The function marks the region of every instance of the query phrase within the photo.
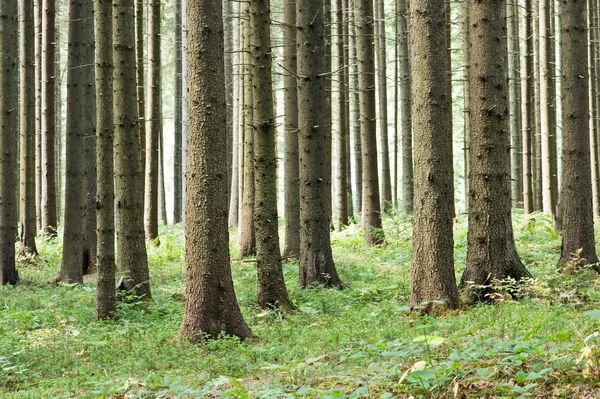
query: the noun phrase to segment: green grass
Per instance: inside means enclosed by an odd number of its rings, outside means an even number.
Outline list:
[[[332,236],[336,265],[347,288],[341,291],[320,289],[300,290],[297,284],[297,262],[283,264],[289,291],[299,311],[288,314],[262,310],[253,306],[256,289],[255,262],[236,262],[232,264],[237,294],[243,313],[257,338],[242,343],[230,337],[195,345],[177,340],[184,307],[183,239],[177,227],[163,227],[160,248],[149,247],[153,298],[149,305],[122,304],[115,321],[94,321],[94,281],[80,285],[53,285],[49,283],[57,274],[60,260],[60,242],[41,243],[42,261],[35,265],[19,265],[22,282],[15,287],[0,287],[0,398],[184,398],[207,397],[234,398],[358,398],[363,397],[488,398],[595,398],[599,397],[600,351],[592,334],[600,329],[600,281],[594,274],[584,270],[567,276],[555,273],[561,243],[548,218],[536,213],[531,219],[517,214],[514,224],[518,250],[536,279],[521,290],[522,299],[518,303],[506,295],[496,305],[483,304],[434,318],[407,311],[410,259],[410,220],[392,215],[385,218],[387,246],[380,248],[363,248],[357,225]],[[455,228],[455,254],[457,277],[463,272],[466,253],[466,220],[461,217]],[[576,361],[583,348],[587,358]],[[586,368],[588,359],[595,363]]]

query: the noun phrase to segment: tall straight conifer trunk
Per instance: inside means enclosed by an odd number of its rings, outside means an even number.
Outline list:
[[[181,223],[182,205],[182,117],[181,113],[182,107],[182,11],[182,4],[181,0],[176,0],[175,21],[175,88],[174,111],[174,145],[173,166],[174,170],[173,179],[173,224]]]
[[[403,207],[406,214],[412,213],[413,209],[413,162],[412,105],[411,70],[410,61],[409,43],[410,39],[409,32],[409,16],[408,0],[398,0],[399,26],[398,32],[399,38],[399,65],[401,110],[402,170],[402,191]]]
[[[470,301],[489,300],[486,296],[494,279],[512,278],[516,280],[531,276],[521,261],[515,247],[512,228],[510,192],[510,171],[509,167],[510,141],[508,119],[508,109],[506,19],[505,1],[469,0],[470,80],[469,85],[471,97],[469,162],[470,167],[469,184],[469,211],[467,254],[467,263],[460,285]]]

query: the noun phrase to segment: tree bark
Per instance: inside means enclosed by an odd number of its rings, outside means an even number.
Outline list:
[[[589,138],[589,113],[587,53],[587,28],[586,23],[587,7],[585,0],[574,0],[563,3],[562,16],[562,88],[563,144],[562,155],[563,159],[561,200],[562,231],[561,256],[558,263],[558,268],[563,269],[570,263],[581,266],[593,263],[595,271],[600,271],[594,243],[594,224],[593,220]]]
[[[241,107],[243,92],[241,88],[243,67],[241,64],[242,57],[240,53],[241,48],[240,29],[241,31],[240,6],[240,2],[233,2],[233,43],[232,51],[233,63],[232,67],[233,81],[233,88],[232,130],[232,168],[230,184],[230,194],[228,223],[229,227],[237,227],[239,218],[240,186],[240,135],[242,127],[241,120]]]
[[[469,193],[470,189],[469,185],[470,167],[469,162],[470,140],[470,134],[471,126],[470,122],[471,116],[471,98],[469,85],[470,75],[470,49],[469,42],[470,20],[468,1],[463,1],[460,6],[460,12],[462,21],[461,25],[462,41],[463,71],[463,103],[464,121],[463,144],[464,181],[464,193],[465,209],[469,209]]]
[[[438,300],[445,301],[444,306],[453,309],[460,306],[453,265],[453,220],[452,209],[454,202],[452,184],[450,142],[445,134],[449,129],[450,94],[447,83],[445,21],[444,0],[413,0],[411,4],[411,44],[412,76],[414,80],[412,87],[412,98],[415,145],[414,182],[413,249],[412,254],[410,306],[417,306],[427,302],[425,311],[435,311],[430,301]]]
[[[41,124],[42,118],[42,14],[42,0],[35,0],[34,4],[36,20],[35,21],[35,65],[36,69],[35,74],[35,89],[36,93],[35,106],[36,111],[35,142],[35,179],[36,223],[37,229],[41,231],[42,223],[42,128]]]
[[[494,280],[510,277],[516,280],[531,276],[519,258],[514,242],[511,217],[509,157],[510,153],[510,141],[508,119],[507,57],[506,26],[506,13],[505,2],[469,0],[470,80],[469,84],[471,95],[471,130],[469,156],[471,172],[469,178],[469,209],[467,256],[466,267],[461,280],[461,287],[470,302],[478,300],[489,300],[486,296]]]
[[[237,336],[242,339],[250,337],[252,333],[244,321],[235,295],[230,266],[227,220],[226,109],[224,69],[223,28],[221,2],[206,0],[188,0],[187,15],[188,19],[189,57],[188,73],[191,90],[189,94],[189,135],[188,140],[189,156],[187,162],[187,179],[186,260],[186,307],[180,335],[195,342],[207,338],[218,338],[221,333]]]
[[[359,75],[357,56],[357,42],[356,19],[356,0],[349,0],[350,4],[349,18],[350,22],[349,33],[350,59],[353,66],[350,76],[350,81],[351,93],[350,97],[352,108],[350,115],[351,125],[351,138],[353,142],[354,178],[355,197],[354,198],[356,213],[362,214],[363,205],[362,174],[363,169],[362,160],[362,151],[360,133],[360,106],[359,85],[358,81]]]
[[[173,165],[174,171],[173,180],[173,223],[177,224],[181,222],[182,212],[182,117],[181,113],[182,107],[182,16],[182,4],[181,0],[176,0],[175,23],[175,84],[174,115],[174,146]]]
[[[411,72],[409,44],[410,40],[408,19],[409,21],[409,15],[408,0],[398,0],[399,7],[399,59],[400,89],[402,136],[402,189],[403,207],[406,214],[411,214],[413,210],[413,148],[412,143],[413,139],[412,132],[412,91]]]
[[[142,175],[145,176],[146,154],[145,145],[146,147],[146,107],[145,74],[145,67],[146,65],[144,53],[144,30],[145,20],[144,9],[148,10],[148,0],[135,0],[135,31],[136,65],[137,93],[140,139],[140,149],[139,160],[141,164]]]
[[[333,259],[330,242],[328,205],[330,185],[329,151],[327,147],[328,141],[328,131],[324,123],[326,117],[324,69],[323,0],[296,0],[296,11],[298,71],[298,97],[300,206],[300,268],[299,285],[304,288],[309,288],[317,284],[332,287],[341,287],[342,283],[337,273]]]
[[[521,44],[520,54],[521,60],[520,77],[521,75],[521,121],[523,154],[522,159],[523,164],[522,168],[523,178],[523,202],[525,215],[534,211],[534,191],[533,169],[534,165],[532,152],[534,144],[535,118],[534,110],[533,53],[532,0],[521,0],[521,7],[524,13],[522,24],[520,28]]]
[[[507,2],[508,59],[509,87],[509,105],[510,121],[511,143],[511,199],[513,208],[518,208],[523,206],[522,179],[522,150],[523,148],[521,130],[521,118],[520,77],[519,72],[520,68],[519,55],[518,5],[515,1]]]

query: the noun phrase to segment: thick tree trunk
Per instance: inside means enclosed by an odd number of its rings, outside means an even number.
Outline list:
[[[495,280],[510,277],[516,280],[531,276],[521,261],[515,247],[512,228],[510,193],[510,173],[509,162],[510,142],[508,118],[507,55],[505,2],[469,0],[470,29],[469,33],[470,51],[471,130],[469,155],[471,172],[469,178],[469,208],[467,262],[460,285],[470,301],[488,300],[485,295],[490,291],[489,285]]]
[[[96,94],[97,152],[96,156],[97,172],[97,265],[98,273],[96,295],[96,318],[101,319],[109,317],[116,311],[115,280],[115,236],[114,213],[114,164],[113,145],[114,141],[113,96],[113,56],[112,51],[113,20],[113,5],[111,0],[95,0],[95,11],[96,23],[95,27],[96,45],[95,61],[96,69]]]
[[[453,265],[453,220],[452,209],[454,202],[452,186],[450,139],[448,141],[450,97],[447,84],[446,49],[444,0],[413,0],[411,4],[411,42],[412,76],[414,80],[412,87],[414,133],[415,137],[414,192],[413,241],[410,306],[417,306],[427,302],[426,311],[433,311],[431,301],[438,300],[445,301],[445,306],[453,309],[460,306]]]
[[[336,271],[331,250],[329,227],[329,218],[330,166],[327,131],[323,121],[326,117],[324,69],[323,0],[296,0],[296,10],[298,73],[299,146],[300,220],[300,267],[299,286],[309,288],[316,284],[341,288],[342,283]]]
[[[139,156],[140,151],[139,126],[136,80],[136,65],[133,0],[114,0],[114,25],[113,48],[114,66],[113,79],[114,87],[115,157],[117,215],[117,262],[122,272],[126,274],[126,288],[139,297],[150,298],[149,272],[144,235],[143,202],[143,178]]]
[[[187,66],[188,62],[187,53],[187,0],[182,0],[182,84],[182,218],[181,222],[183,231],[185,232],[186,210],[186,182],[187,160],[188,119],[188,89]]]
[[[570,263],[580,266],[594,264],[595,271],[600,271],[594,243],[594,224],[593,220],[589,138],[589,114],[586,15],[586,0],[574,0],[563,3],[562,18],[562,84],[563,148],[562,152],[563,162],[561,200],[562,233],[561,256],[558,263],[558,269],[564,269]]]
[[[364,243],[368,246],[384,243],[384,234],[382,228],[378,176],[377,146],[376,135],[376,116],[374,48],[373,41],[374,32],[373,21],[373,0],[356,0],[356,18],[359,78],[359,86],[361,125],[361,138],[363,173],[362,175],[363,191],[362,225],[364,233]]]
[[[18,141],[16,132],[19,130],[18,113],[14,111],[18,104],[19,90],[18,80],[19,74],[19,55],[18,51],[19,33],[19,20],[17,0],[1,0],[0,5],[0,14],[1,18],[0,29],[0,89],[0,147],[2,151],[0,158],[0,200],[2,204],[0,208],[0,285],[15,284],[18,279],[18,274],[15,264],[15,242],[17,234],[18,210],[16,190],[17,184],[17,158]]]
[[[223,33],[221,2],[206,0],[188,0],[187,15],[189,19],[189,60],[188,73],[191,90],[189,94],[190,117],[189,126],[187,173],[186,263],[186,308],[180,333],[182,337],[198,342],[206,337],[217,338],[223,333],[237,336],[242,339],[250,337],[252,333],[244,321],[235,295],[230,266],[227,220],[226,110],[224,70]]]
[[[95,153],[91,154],[90,143],[95,137],[95,122],[96,114],[94,60],[94,40],[93,3],[71,2],[69,8],[67,91],[66,153],[65,186],[65,203],[70,205],[65,208],[62,259],[61,267],[57,280],[72,283],[82,283],[84,274],[91,266],[89,256],[88,229],[95,231],[96,226],[94,205],[93,224],[89,225],[87,203],[88,187],[86,179],[92,178],[91,173],[87,166],[90,155],[95,161]],[[92,195],[95,203],[95,189]],[[95,173],[93,179],[95,188]],[[94,234],[94,248],[96,239]]]
[[[298,107],[296,73],[297,69],[296,46],[296,0],[286,0],[284,4],[284,90],[284,102],[285,150],[284,167],[285,179],[284,200],[285,210],[285,239],[282,257],[299,259],[300,253],[300,224],[299,215],[300,211],[299,182],[298,125]]]
[[[36,123],[36,85],[32,84],[35,80],[35,34],[34,23],[35,19],[33,0],[22,0],[20,4],[21,27],[20,46],[20,105],[20,243],[19,256],[26,257],[38,254],[35,240],[37,228],[36,223],[35,177],[35,145]]]
[[[42,211],[42,232],[49,236],[56,236],[57,222],[57,209],[55,171],[55,90],[56,81],[55,77],[56,73],[55,56],[56,27],[55,22],[56,13],[55,0],[43,0],[42,6],[43,10],[42,23],[42,116],[41,124],[42,138]]]
[[[402,196],[405,214],[411,214],[413,210],[413,148],[412,143],[413,139],[412,132],[412,90],[410,57],[409,44],[410,40],[408,19],[409,21],[409,15],[408,0],[398,0],[399,24],[399,62],[401,111],[402,137]]]

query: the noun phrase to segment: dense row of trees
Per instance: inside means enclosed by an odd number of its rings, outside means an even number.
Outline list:
[[[298,258],[300,287],[343,287],[331,251],[330,226],[341,229],[360,216],[365,245],[385,245],[381,214],[395,205],[413,216],[413,240],[411,306],[428,303],[427,310],[459,307],[459,289],[469,301],[484,300],[494,279],[531,277],[519,257],[512,234],[511,207],[523,207],[526,214],[538,210],[554,215],[564,236],[559,267],[571,262],[600,269],[594,246],[593,217],[600,215],[599,152],[600,13],[597,0],[560,2],[552,0],[510,2],[426,0],[249,1],[176,0],[175,4],[174,140],[173,222],[185,222],[187,303],[181,334],[194,340],[224,332],[247,338],[251,333],[242,318],[232,285],[227,227],[238,227],[238,256],[256,256],[258,306],[292,308],[282,273],[282,259]],[[35,241],[38,230],[47,238],[57,235],[59,212],[63,225],[63,259],[57,281],[81,283],[85,274],[97,274],[97,317],[106,317],[115,311],[115,263],[124,279],[120,287],[142,298],[151,298],[146,242],[158,243],[158,221],[166,221],[165,167],[161,27],[163,11],[159,0],[100,0],[68,3],[64,188],[60,185],[62,170],[58,112],[56,0],[3,0],[0,6],[0,203],[0,284],[17,283],[15,240],[20,230],[19,256],[37,256]],[[466,268],[458,286],[455,280],[452,231],[457,189],[463,183],[469,223]],[[277,149],[278,109],[283,110],[285,235],[281,249],[278,228]],[[280,24],[273,23],[271,6],[284,13]],[[464,153],[455,157],[455,141],[464,142]],[[390,78],[389,54],[393,54],[394,79]],[[58,207],[63,191],[65,205],[60,213]],[[273,40],[282,40],[281,53]]]

